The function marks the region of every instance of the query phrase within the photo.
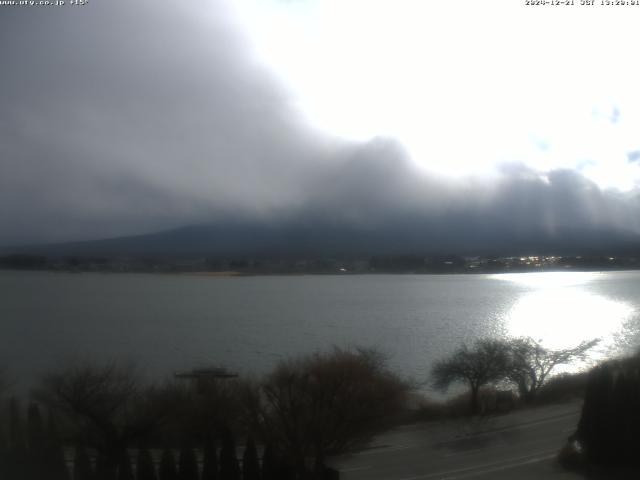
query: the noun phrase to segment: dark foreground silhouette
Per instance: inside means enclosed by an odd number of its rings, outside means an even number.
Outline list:
[[[617,478],[623,479],[640,478],[640,354],[628,358],[607,361],[591,370],[588,375],[582,412],[576,431],[569,439],[569,443],[560,456],[561,461],[569,468],[583,473],[585,477],[602,479]]]
[[[66,480],[72,470],[75,479],[110,480],[146,479],[179,480],[213,479],[230,480],[276,479],[309,480],[337,478],[337,473],[324,465],[326,456],[363,446],[374,433],[385,427],[404,406],[409,386],[387,368],[383,358],[374,351],[335,349],[327,353],[310,355],[281,362],[273,372],[260,381],[230,377],[190,380],[175,379],[152,385],[143,385],[132,367],[120,365],[73,365],[46,375],[34,391],[25,421],[22,407],[16,399],[11,400],[2,421],[3,432],[0,444],[0,478]],[[235,438],[242,438],[245,444],[237,450]],[[48,412],[48,421],[43,423],[41,411]]]
[[[165,480],[244,479],[314,480],[338,478],[338,472],[326,467],[327,457],[360,449],[376,434],[403,419],[417,419],[405,416],[411,386],[388,369],[384,358],[373,350],[337,350],[282,361],[272,373],[259,380],[229,376],[185,380],[180,377],[149,385],[141,381],[133,367],[125,365],[72,365],[44,375],[32,394],[27,407],[14,398],[6,401],[0,415],[0,478],[18,479]],[[636,478],[640,427],[640,356],[606,362],[591,370],[587,375],[546,379],[554,365],[581,356],[593,345],[593,341],[565,351],[549,351],[526,338],[507,341],[480,341],[471,348],[464,347],[433,369],[446,381],[466,380],[472,390],[466,395],[461,415],[495,415],[548,398],[557,400],[566,387],[584,391],[584,402],[578,427],[558,456],[561,464],[589,478]],[[508,381],[521,388],[519,399],[511,390],[488,389],[492,382]],[[477,377],[483,389],[473,392]],[[487,398],[494,398],[493,407],[488,407]]]

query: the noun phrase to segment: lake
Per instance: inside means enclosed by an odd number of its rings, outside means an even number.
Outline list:
[[[24,389],[38,374],[71,359],[128,359],[136,361],[142,371],[156,378],[196,366],[220,364],[244,374],[268,372],[280,359],[337,345],[375,347],[388,355],[392,368],[419,381],[425,381],[433,361],[446,355],[463,342],[470,342],[482,336],[529,335],[550,347],[570,347],[586,339],[603,338],[597,356],[608,355],[640,346],[640,271],[593,273],[569,272],[480,275],[386,275],[215,277],[182,275],[25,272],[0,271],[0,359]]]

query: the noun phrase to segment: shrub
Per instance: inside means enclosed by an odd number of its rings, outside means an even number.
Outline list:
[[[371,350],[349,350],[335,349],[328,353],[311,355],[280,363],[263,385],[264,401],[260,418],[263,437],[281,453],[285,454],[300,476],[305,469],[305,463],[310,459],[321,465],[326,455],[342,452],[362,444],[404,408],[409,386],[387,368],[384,360],[380,354]]]
[[[535,401],[536,404],[542,404],[569,401],[578,398],[583,398],[586,389],[587,377],[587,373],[578,373],[576,374],[563,374],[550,378],[538,391]]]
[[[588,376],[582,413],[575,436],[583,445],[587,458],[590,463],[611,466],[640,465],[640,458],[637,451],[638,439],[640,435],[640,412],[637,407],[640,403],[640,355],[628,359],[605,362],[591,371]]]

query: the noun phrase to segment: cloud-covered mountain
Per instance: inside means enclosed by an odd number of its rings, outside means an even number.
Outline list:
[[[367,145],[354,149],[344,161],[324,170],[297,205],[269,215],[250,215],[245,212],[229,213],[207,222],[146,235],[131,236],[91,242],[68,243],[27,250],[61,254],[210,255],[286,256],[309,255],[363,255],[413,253],[428,254],[444,254],[605,253],[637,252],[640,245],[638,199],[630,194],[602,190],[573,170],[555,170],[543,175],[523,167],[509,166],[491,181],[449,183],[425,174],[412,164],[395,142],[378,138]]]
[[[362,143],[332,137],[312,129],[279,79],[258,62],[252,45],[243,37],[229,3],[219,0],[159,7],[157,3],[114,0],[76,8],[3,8],[0,20],[0,110],[0,245],[33,244],[124,237],[114,240],[72,245],[79,251],[125,253],[129,251],[166,253],[197,252],[217,254],[287,252],[335,253],[420,252],[470,253],[544,250],[633,248],[640,233],[640,205],[636,193],[601,189],[575,169],[537,171],[513,161],[487,177],[445,178],[414,162],[398,142],[384,137]]]

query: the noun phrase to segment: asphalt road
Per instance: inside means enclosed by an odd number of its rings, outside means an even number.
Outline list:
[[[333,459],[332,465],[341,471],[341,480],[366,480],[509,479],[527,480],[532,479],[578,479],[583,477],[562,470],[555,461],[558,450],[564,445],[568,436],[574,431],[579,417],[580,403],[566,404],[518,411],[510,414],[481,418],[416,424],[399,427],[376,438],[368,449],[352,455]]]

